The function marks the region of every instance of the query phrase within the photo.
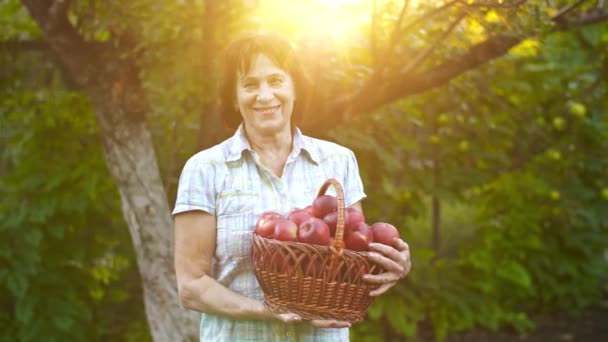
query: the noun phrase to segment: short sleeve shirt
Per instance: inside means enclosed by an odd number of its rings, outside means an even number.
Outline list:
[[[275,211],[285,215],[297,208],[303,208],[311,204],[324,181],[330,178],[338,180],[343,187],[346,207],[366,198],[354,153],[350,150],[334,143],[304,136],[298,128],[294,130],[292,151],[288,157],[281,177],[277,177],[261,164],[257,155],[250,146],[242,124],[232,137],[213,147],[198,153],[187,161],[180,177],[174,214],[194,210],[202,210],[216,217],[216,249],[213,260],[213,276],[220,283],[231,290],[244,296],[260,300],[264,300],[264,294],[256,279],[251,258],[251,247],[254,228],[258,217],[265,211]],[[224,317],[202,313],[200,328],[200,341],[348,341],[348,329],[329,329],[315,328],[308,324],[287,325],[277,321],[256,321],[234,320]],[[326,193],[335,195],[334,189],[330,187]]]

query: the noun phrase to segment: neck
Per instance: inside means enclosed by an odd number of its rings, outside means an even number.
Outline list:
[[[245,133],[253,150],[262,155],[270,153],[278,153],[281,155],[287,155],[291,152],[292,146],[292,132],[290,128],[278,131],[272,134],[263,134],[257,131],[245,128]]]

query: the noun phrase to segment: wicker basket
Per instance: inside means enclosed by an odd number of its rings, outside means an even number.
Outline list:
[[[333,319],[352,322],[362,321],[365,317],[367,309],[374,298],[368,294],[379,286],[362,282],[363,274],[378,274],[386,271],[379,266],[368,261],[367,256],[368,252],[360,252],[342,249],[342,242],[344,233],[345,215],[344,195],[341,185],[335,179],[328,179],[319,190],[318,196],[324,195],[330,184],[336,190],[338,206],[338,218],[334,244],[330,247],[296,242],[280,241],[262,237],[254,233],[252,251],[252,258],[256,276],[265,296],[265,304],[272,312],[291,312],[299,314],[304,320],[317,319]]]

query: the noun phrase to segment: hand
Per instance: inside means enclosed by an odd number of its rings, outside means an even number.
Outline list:
[[[350,322],[341,321],[333,320],[310,320],[309,323],[314,326],[318,328],[347,328],[351,326]],[[277,313],[273,314],[275,318],[287,324],[292,324],[301,322],[302,320],[300,316],[296,314],[292,313]]]
[[[289,312],[285,313],[281,313],[273,312],[265,305],[263,301],[252,300],[253,311],[256,312],[256,319],[277,320],[287,324],[293,324],[301,322],[302,318],[297,314]]]
[[[263,316],[271,319],[275,319],[280,321],[286,324],[293,324],[302,322],[302,318],[297,314],[289,312],[287,313],[275,313],[271,311],[261,302],[257,302],[263,312]],[[347,328],[351,326],[350,322],[341,321],[333,320],[310,320],[309,323],[316,327],[321,328]]]
[[[294,313],[272,313],[273,317],[278,320],[284,323],[289,324],[293,324],[301,322],[302,320],[300,316]]]
[[[373,284],[382,284],[379,288],[369,293],[370,296],[377,296],[385,292],[396,284],[398,280],[402,279],[410,272],[411,266],[410,253],[408,244],[399,238],[395,238],[394,241],[395,248],[377,243],[369,243],[370,251],[376,251],[381,253],[372,252],[368,256],[369,260],[383,267],[387,272],[377,275],[367,274],[362,278],[365,282]]]
[[[351,326],[351,322],[332,320],[312,320],[308,322],[314,326],[318,328],[347,328]],[[287,324],[292,324],[301,322],[302,320],[300,316],[296,314],[292,313],[274,313],[274,318],[279,320]]]
[[[328,320],[311,320],[310,323],[314,326],[320,328],[349,328],[351,325],[351,323],[346,321]]]

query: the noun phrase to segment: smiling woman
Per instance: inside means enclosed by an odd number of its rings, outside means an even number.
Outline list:
[[[272,211],[284,215],[313,201],[315,194],[308,189],[316,189],[328,179],[335,179],[345,188],[344,203],[361,211],[360,201],[366,197],[355,157],[352,151],[336,144],[303,135],[294,121],[301,114],[296,105],[306,95],[307,83],[298,60],[298,55],[289,41],[280,35],[266,32],[244,35],[230,44],[225,54],[224,82],[221,89],[222,116],[237,131],[231,138],[190,158],[185,165],[180,178],[175,209],[175,265],[180,299],[186,308],[202,312],[200,341],[270,340],[347,341],[349,322],[332,320],[313,320],[294,325],[304,319],[296,313],[272,312],[263,304],[264,294],[255,276],[251,259],[253,234],[257,218],[265,212]],[[395,248],[378,249],[373,262],[383,264],[383,269],[391,271],[363,280],[370,283],[384,284],[369,295],[380,295],[409,271],[409,251],[404,241]]]

